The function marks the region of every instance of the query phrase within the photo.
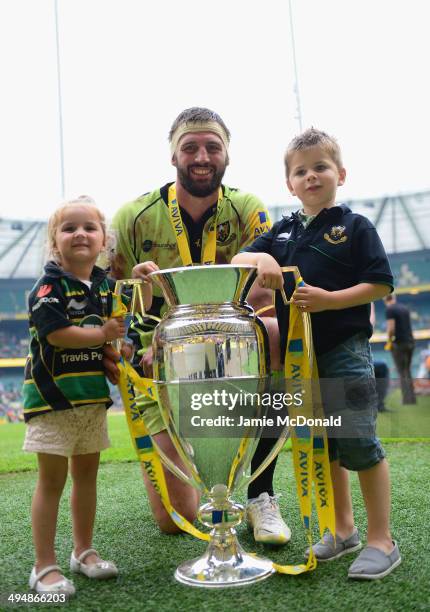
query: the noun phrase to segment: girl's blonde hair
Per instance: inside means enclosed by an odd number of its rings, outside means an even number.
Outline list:
[[[82,195],[76,198],[63,202],[54,212],[49,219],[47,230],[48,257],[58,262],[59,260],[55,239],[57,229],[61,222],[65,209],[78,206],[90,208],[96,212],[103,231],[105,241],[106,243],[106,222],[103,213],[100,211],[95,202],[90,196]]]

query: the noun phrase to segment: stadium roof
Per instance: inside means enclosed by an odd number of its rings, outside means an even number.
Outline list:
[[[380,198],[344,201],[352,210],[368,217],[376,226],[388,254],[430,249],[430,191],[422,192],[388,196]],[[37,278],[41,273],[46,256],[46,236],[47,222],[0,218],[0,278]],[[272,219],[277,220],[285,213],[297,209],[297,204],[270,206]]]
[[[40,275],[45,258],[46,231],[47,227],[46,221],[28,221],[16,219],[6,219],[2,218],[0,221],[0,278],[36,278]]]

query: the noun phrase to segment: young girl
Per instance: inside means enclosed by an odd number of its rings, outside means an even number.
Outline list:
[[[125,331],[123,318],[111,318],[113,297],[106,273],[94,265],[106,242],[105,219],[89,197],[80,197],[61,206],[49,219],[48,238],[52,259],[45,267],[45,272],[35,285],[29,296],[29,310],[31,345],[25,371],[24,396],[24,414],[27,427],[24,450],[38,453],[39,476],[32,503],[32,526],[36,557],[29,581],[30,587],[38,592],[58,592],[73,596],[75,589],[73,582],[64,577],[56,562],[54,546],[59,501],[67,478],[69,457],[72,482],[71,504],[74,548],[71,555],[70,569],[92,578],[104,579],[116,576],[119,572],[112,561],[103,561],[91,546],[96,508],[96,483],[100,451],[110,446],[107,432],[106,409],[112,404],[102,365],[103,345],[123,336]]]

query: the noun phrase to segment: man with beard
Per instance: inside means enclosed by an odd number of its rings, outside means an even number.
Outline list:
[[[209,109],[195,107],[183,111],[173,123],[169,135],[173,165],[176,169],[176,182],[167,184],[123,206],[114,218],[115,246],[111,263],[112,274],[117,278],[130,278],[133,265],[153,260],[161,269],[212,263],[221,264],[230,263],[233,256],[259,236],[269,230],[271,226],[267,209],[255,196],[224,185],[222,180],[229,161],[228,154],[230,134],[221,117]],[[253,526],[256,540],[282,545],[290,539],[290,530],[281,518],[278,505],[273,493],[272,481],[274,462],[251,485],[249,492],[248,518]],[[185,469],[165,429],[157,404],[142,396],[137,400],[147,428],[157,444],[174,463]],[[189,521],[195,520],[198,504],[198,493],[165,470],[166,481],[172,506]],[[138,349],[140,364],[145,375],[152,378],[152,350],[151,345],[154,322],[146,318],[140,325],[134,325],[133,340]],[[162,531],[173,534],[179,531],[162,504],[159,496],[143,469],[144,479],[154,516]],[[154,299],[149,315],[161,316],[166,309],[161,290],[154,285]],[[250,300],[255,309],[272,302],[270,292],[256,288]],[[258,466],[267,454],[274,441],[262,438],[253,460],[253,465]],[[271,347],[272,364],[278,360],[276,334],[272,334]],[[268,317],[265,322],[270,331],[277,325],[275,319]],[[177,243],[177,233],[187,236],[186,244]]]

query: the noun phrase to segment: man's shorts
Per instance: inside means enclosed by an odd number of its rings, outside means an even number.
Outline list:
[[[59,411],[54,411],[32,418],[28,423],[23,447],[24,451],[57,455],[68,457],[99,452],[111,446],[107,430],[107,410],[103,404],[81,406],[76,408]]]
[[[160,410],[157,402],[143,395],[138,395],[136,398],[136,404],[144,420],[145,425],[150,435],[154,435],[166,429],[166,427],[162,418]]]
[[[325,416],[342,414],[342,425],[333,437],[329,435],[329,452],[331,461],[339,459],[340,465],[350,470],[360,471],[368,469],[377,464],[386,456],[379,440],[376,436],[377,398],[373,365],[369,342],[366,334],[360,333],[343,342],[327,353],[317,356],[318,372],[320,377]],[[325,388],[332,391],[325,392]]]

